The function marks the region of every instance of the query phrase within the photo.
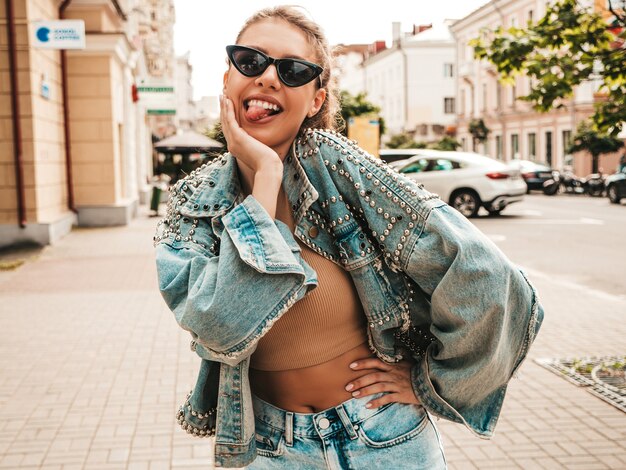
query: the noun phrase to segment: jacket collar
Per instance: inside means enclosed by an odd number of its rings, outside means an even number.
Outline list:
[[[239,172],[235,157],[229,153],[225,153],[191,173],[186,179],[188,184],[196,187],[189,199],[184,204],[184,213],[189,216],[202,217],[213,217],[223,215],[236,203],[243,201],[244,197],[239,178]],[[311,182],[298,159],[296,147],[296,142],[294,142],[290,154],[285,158],[282,184],[294,216],[294,221],[297,225],[311,205],[319,198],[319,194]]]

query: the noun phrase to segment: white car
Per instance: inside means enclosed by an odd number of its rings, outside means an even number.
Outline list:
[[[437,195],[467,217],[475,217],[482,205],[491,215],[497,215],[508,205],[522,200],[527,188],[519,169],[482,155],[469,152],[443,151],[424,149],[414,149],[415,154],[406,160],[394,162],[388,166],[405,176],[425,185],[425,189]]]

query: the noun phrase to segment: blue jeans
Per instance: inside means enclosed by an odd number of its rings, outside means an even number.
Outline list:
[[[256,432],[257,458],[246,468],[252,470],[278,469],[301,470],[323,469],[328,470],[361,470],[387,468],[396,470],[409,469],[439,470],[447,468],[440,436],[428,412],[420,405],[392,403],[376,409],[366,409],[365,404],[380,394],[350,399],[334,407],[315,413],[301,413],[289,412],[274,406],[253,395]]]

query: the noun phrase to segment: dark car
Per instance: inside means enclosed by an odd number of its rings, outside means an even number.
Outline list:
[[[624,167],[621,172],[608,176],[605,181],[605,185],[608,198],[612,203],[619,204],[621,199],[626,197],[626,167]]]
[[[554,170],[545,164],[535,162],[528,160],[516,159],[511,161],[511,164],[517,166],[520,170],[521,174],[527,185],[528,191],[533,190],[543,190],[543,183],[552,177]]]

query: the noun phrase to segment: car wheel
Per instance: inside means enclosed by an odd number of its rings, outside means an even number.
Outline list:
[[[607,191],[608,197],[611,202],[611,203],[618,204],[620,203],[620,197],[617,190],[617,188],[614,184],[610,186],[609,187]]]
[[[504,208],[500,208],[502,209],[487,209],[490,216],[500,216]]]
[[[451,206],[453,207],[466,217],[470,218],[476,216],[480,207],[480,200],[478,196],[475,192],[468,190],[461,190],[453,195],[451,199]]]

